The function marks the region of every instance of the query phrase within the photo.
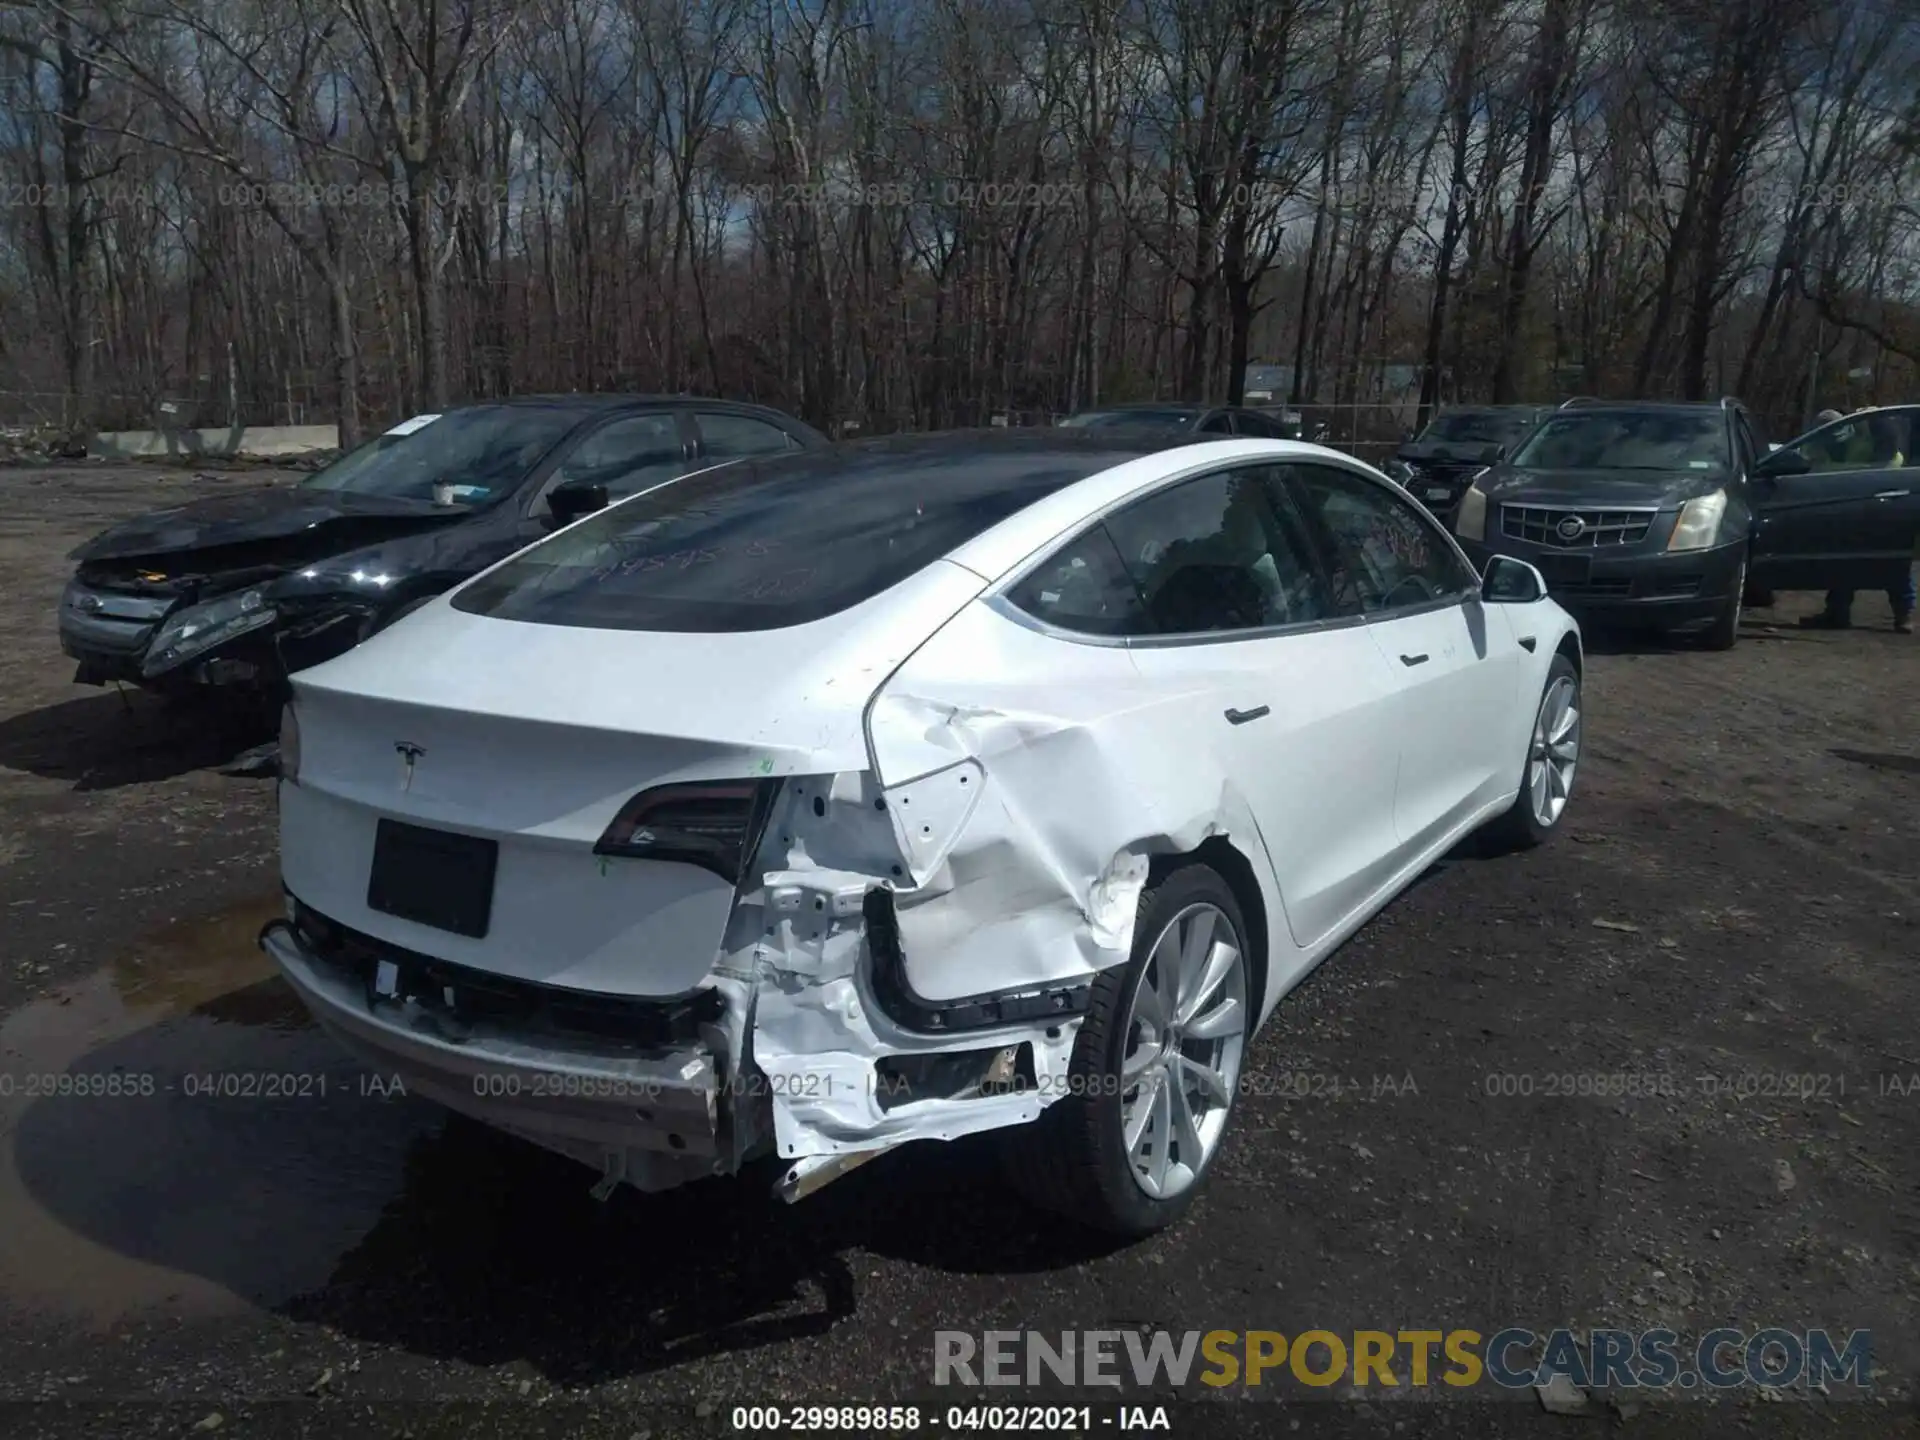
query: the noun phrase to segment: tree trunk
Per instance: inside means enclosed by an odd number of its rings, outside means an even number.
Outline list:
[[[446,370],[447,360],[446,303],[444,277],[437,262],[433,196],[434,171],[411,164],[406,169],[408,258],[415,292],[415,307],[419,338],[419,386],[422,410],[442,411],[450,407],[450,395]]]

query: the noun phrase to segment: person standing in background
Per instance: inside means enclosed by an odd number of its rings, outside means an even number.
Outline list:
[[[1918,448],[1911,442],[1904,442],[1893,423],[1877,423],[1869,411],[1854,412],[1861,420],[1846,433],[1824,438],[1822,447],[1837,468],[1873,467],[1902,468],[1920,461],[1920,457],[1906,452]],[[1838,629],[1850,628],[1854,590],[1829,590],[1823,611],[1801,619],[1800,625],[1807,628]],[[1897,633],[1911,634],[1916,601],[1916,582],[1910,565],[1903,585],[1888,587],[1887,594],[1893,614],[1893,628]],[[1825,426],[1848,417],[1828,408],[1816,416],[1816,426]]]

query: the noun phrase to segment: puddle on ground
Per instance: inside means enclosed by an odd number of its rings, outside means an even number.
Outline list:
[[[403,1188],[407,1149],[442,1123],[438,1108],[386,1089],[317,1028],[254,942],[261,925],[282,913],[277,891],[204,919],[159,930],[99,972],[0,1018],[0,1303],[106,1327],[138,1311],[204,1315],[278,1304],[320,1286]]]

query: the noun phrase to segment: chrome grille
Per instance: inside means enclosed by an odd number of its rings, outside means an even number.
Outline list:
[[[1502,506],[1502,532],[1509,538],[1551,547],[1600,549],[1636,545],[1646,538],[1658,509],[1585,509],[1507,504]]]

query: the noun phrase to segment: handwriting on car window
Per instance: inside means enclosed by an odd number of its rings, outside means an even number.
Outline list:
[[[1430,559],[1430,549],[1426,537],[1391,512],[1338,509],[1345,513],[1330,513],[1327,518],[1375,563],[1388,557],[1400,564],[1416,569],[1424,568]]]
[[[742,598],[750,600],[766,600],[796,598],[806,593],[818,571],[812,567],[797,567],[775,574],[757,577],[738,591]]]

